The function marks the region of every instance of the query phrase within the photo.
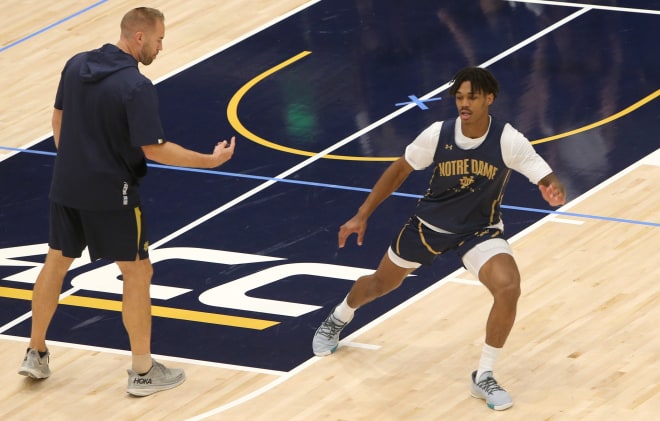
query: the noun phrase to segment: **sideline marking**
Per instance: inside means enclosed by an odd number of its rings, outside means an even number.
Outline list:
[[[341,342],[341,346],[344,347],[348,347],[364,349],[371,350],[380,350],[382,347],[379,345],[368,344],[356,342]]]
[[[562,223],[571,225],[583,225],[584,223],[585,222],[580,220],[576,220],[561,218],[556,217],[552,219],[553,222]]]
[[[454,277],[456,278],[450,278],[447,282],[458,284],[473,286],[482,286],[481,282],[477,281],[478,280],[465,279]]]

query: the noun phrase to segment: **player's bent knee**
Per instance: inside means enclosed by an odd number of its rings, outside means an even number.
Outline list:
[[[377,272],[372,275],[371,284],[372,293],[376,296],[379,297],[383,296],[387,294],[400,286],[402,282],[402,280],[384,277],[380,276]]]

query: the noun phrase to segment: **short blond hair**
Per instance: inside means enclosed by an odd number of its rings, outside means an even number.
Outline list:
[[[151,29],[156,26],[157,21],[164,22],[164,14],[158,9],[146,7],[139,7],[131,10],[125,14],[121,21],[120,27],[121,29],[121,35],[126,38],[131,37],[136,32]]]

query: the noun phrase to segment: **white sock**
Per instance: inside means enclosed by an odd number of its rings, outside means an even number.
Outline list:
[[[347,295],[342,302],[336,307],[333,314],[335,318],[345,323],[350,321],[353,317],[356,309],[350,307],[347,302]]]
[[[484,343],[478,369],[475,380],[477,383],[482,373],[489,371],[493,372],[496,361],[502,348],[496,348]]]

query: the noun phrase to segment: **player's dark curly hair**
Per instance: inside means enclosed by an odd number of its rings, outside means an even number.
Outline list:
[[[462,69],[454,76],[453,83],[449,91],[450,95],[455,96],[462,83],[468,80],[471,84],[471,88],[473,92],[482,92],[485,94],[493,94],[495,98],[499,91],[499,84],[491,72],[486,69],[478,67],[467,67]]]

